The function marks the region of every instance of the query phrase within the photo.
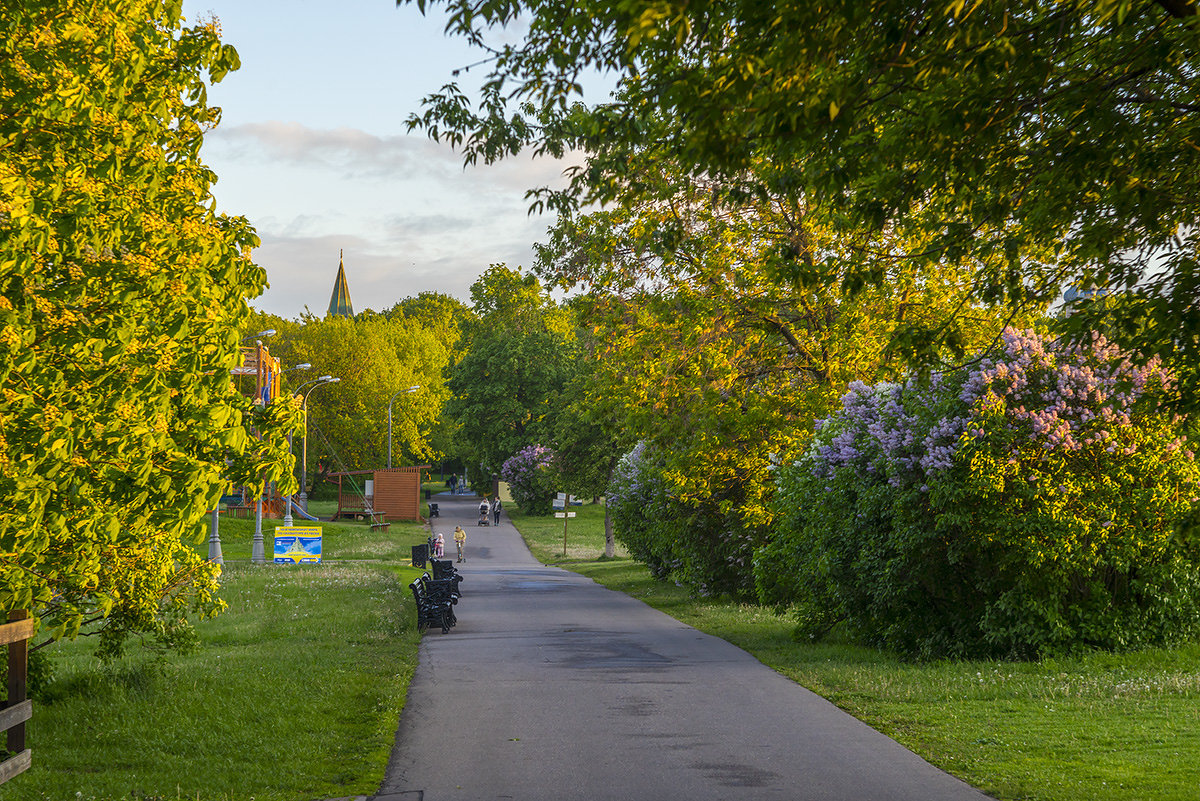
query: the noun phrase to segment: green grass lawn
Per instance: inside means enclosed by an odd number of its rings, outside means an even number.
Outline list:
[[[764,608],[724,600],[696,598],[674,584],[653,580],[643,566],[626,558],[604,561],[595,558],[603,549],[602,509],[570,521],[568,559],[562,559],[561,520],[512,516],[536,557],[590,577],[604,585],[634,596],[682,621],[742,647],[764,663],[818,693],[948,771],[1003,801],[1029,800],[1046,801],[1196,801],[1200,781],[1200,643],[1169,650],[1150,650],[1121,655],[1103,654],[1037,662],[968,662],[904,663],[888,653],[848,644],[800,643],[792,638],[793,624]]]
[[[603,531],[604,503],[587,503],[569,508],[578,516],[566,520],[566,554],[564,558],[564,520],[552,516],[536,517],[523,514],[514,502],[505,502],[505,511],[519,530],[534,556],[545,564],[592,560],[601,557],[604,552],[604,538]],[[614,555],[625,557],[629,554],[618,544]]]
[[[296,517],[293,521],[293,526],[318,527],[322,528],[322,545],[323,557],[326,561],[365,560],[378,560],[388,563],[405,563],[411,558],[410,545],[425,541],[424,524],[398,522],[390,524],[388,532],[373,532],[367,522],[354,521],[328,522],[313,522]],[[228,518],[222,516],[218,528],[222,546],[222,554],[227,563],[251,560],[254,533],[254,519]],[[264,519],[262,525],[265,556],[269,562],[272,558],[275,529],[282,525],[281,520]],[[194,546],[199,554],[206,557],[209,549],[207,538]],[[326,514],[336,509],[336,502],[313,502],[309,508],[317,507],[319,503],[333,504]]]
[[[193,654],[158,657],[134,643],[124,659],[104,667],[91,655],[94,645],[85,638],[52,646],[56,677],[39,695],[27,737],[34,754],[32,769],[0,788],[0,799],[111,800],[300,801],[374,793],[381,782],[415,662],[418,641],[407,583],[420,572],[406,566],[409,545],[425,540],[420,525],[393,524],[388,534],[372,532],[367,525],[324,525],[324,565],[286,566],[248,564],[254,521],[221,521],[226,562],[220,595],[230,607],[215,619],[196,623],[201,645]],[[264,521],[264,533],[273,531],[277,521]]]

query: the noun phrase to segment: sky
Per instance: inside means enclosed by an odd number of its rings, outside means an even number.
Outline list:
[[[397,8],[391,0],[183,0],[188,23],[214,16],[220,21],[223,41],[237,48],[243,66],[209,89],[209,103],[222,108],[222,124],[206,134],[201,156],[220,179],[213,189],[219,211],[248,218],[262,239],[253,259],[267,271],[270,288],[250,305],[285,318],[298,318],[306,308],[322,317],[328,305],[342,251],[354,311],[387,309],[400,299],[436,290],[468,301],[470,284],[492,263],[530,266],[535,244],[555,221],[549,215],[529,215],[525,191],[534,186],[561,185],[564,163],[522,157],[491,166],[464,167],[461,155],[418,132],[406,133],[406,118],[420,110],[420,99],[453,79],[451,72],[481,60],[480,52],[444,35],[440,8],[424,18],[413,5]],[[484,78],[479,66],[458,79],[464,88]]]

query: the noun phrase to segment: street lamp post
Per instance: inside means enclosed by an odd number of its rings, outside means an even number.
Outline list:
[[[283,522],[284,526],[289,527],[293,525],[292,508],[292,496],[290,493],[285,499],[285,512]],[[309,363],[302,363],[286,369],[280,372],[280,376],[291,371],[307,371],[313,366]],[[288,435],[289,449],[289,455],[291,455],[291,451],[293,435],[290,430]]]
[[[255,526],[251,562],[257,564],[265,563],[262,530],[262,493],[266,487],[265,482],[259,488],[259,496],[256,502]],[[275,336],[275,329],[266,329],[242,338],[242,342],[251,339],[255,339],[256,359],[261,360],[263,348],[261,338]]]
[[[300,394],[300,390],[310,384],[314,385],[303,395],[302,404],[302,413],[304,424],[302,443],[302,464],[300,502],[302,507],[307,513],[307,494],[306,490],[307,472],[307,412],[306,407],[308,395],[320,386],[340,382],[341,379],[330,375],[324,375],[303,385],[298,389],[296,394]]]
[[[414,385],[398,391],[389,399],[388,408],[388,450],[387,469],[392,468],[392,403],[399,394],[411,393],[420,389],[420,385]]]

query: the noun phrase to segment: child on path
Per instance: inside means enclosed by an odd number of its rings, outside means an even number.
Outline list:
[[[458,556],[458,562],[463,562],[465,558],[464,552],[466,536],[465,530],[460,525],[455,527],[454,538],[456,544]]]
[[[444,553],[444,537],[440,532],[436,534],[435,541],[435,556],[439,558],[443,557]]]

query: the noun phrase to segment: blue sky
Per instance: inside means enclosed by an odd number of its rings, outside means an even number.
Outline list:
[[[461,155],[418,134],[405,134],[405,119],[420,108],[420,98],[452,79],[451,72],[481,58],[462,41],[444,37],[439,9],[428,19],[411,6],[397,8],[391,0],[183,0],[186,20],[217,16],[224,40],[238,49],[243,67],[210,89],[209,101],[224,110],[220,126],[206,135],[202,156],[220,178],[214,190],[220,211],[249,218],[263,241],[254,259],[267,270],[271,286],[252,306],[290,319],[299,316],[306,306],[319,315],[327,308],[342,248],[354,310],[385,309],[404,297],[433,289],[467,299],[471,282],[493,262],[529,266],[533,245],[554,221],[547,215],[528,217],[525,189],[561,181],[562,163],[521,158],[489,167],[463,168]],[[479,67],[460,82],[483,79]]]

